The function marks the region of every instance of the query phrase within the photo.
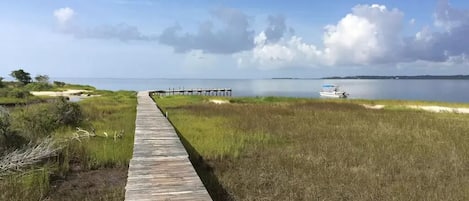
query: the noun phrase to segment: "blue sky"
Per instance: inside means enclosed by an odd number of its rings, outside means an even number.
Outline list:
[[[469,74],[469,41],[469,2],[461,0],[409,1],[364,1],[348,0],[334,1],[226,0],[222,1],[114,0],[91,0],[73,1],[69,0],[13,1],[2,0],[0,4],[0,76],[5,77],[13,70],[22,68],[33,75],[46,74],[52,77],[155,78],[259,78],[282,77],[317,77],[341,75],[405,75],[428,74]]]

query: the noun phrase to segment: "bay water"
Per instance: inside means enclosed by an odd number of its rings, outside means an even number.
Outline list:
[[[127,78],[54,78],[53,80],[70,83],[91,85],[99,89],[111,90],[115,91],[120,90],[131,90],[135,91],[146,90],[182,89],[201,88],[230,88],[233,90],[232,95],[238,97],[273,96],[302,97],[319,98],[319,92],[323,84],[335,84],[340,86],[340,88],[350,94],[350,98],[355,99],[390,99],[413,100],[441,101],[446,102],[460,102],[469,103],[469,80],[442,80],[436,79],[432,80],[388,79],[383,80],[375,79],[335,79],[331,80],[323,79],[149,79]]]

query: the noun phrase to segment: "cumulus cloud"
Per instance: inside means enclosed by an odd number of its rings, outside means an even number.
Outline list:
[[[115,25],[104,25],[93,27],[85,27],[73,25],[73,19],[76,15],[75,11],[68,7],[58,9],[52,12],[58,23],[60,32],[80,38],[115,39],[123,41],[138,40],[157,41],[162,44],[172,47],[177,53],[190,53],[197,52],[204,55],[224,54],[233,56],[240,66],[254,66],[265,69],[274,68],[328,66],[401,66],[407,63],[438,63],[442,65],[457,64],[469,64],[469,37],[469,10],[459,9],[452,7],[447,0],[440,0],[434,13],[434,22],[412,35],[404,36],[404,26],[414,26],[415,19],[404,19],[404,13],[397,9],[391,9],[379,4],[353,6],[352,10],[336,23],[325,25],[321,44],[314,44],[307,42],[306,36],[295,35],[293,29],[288,26],[285,17],[281,15],[272,15],[267,17],[267,26],[256,34],[250,25],[250,17],[237,9],[225,8],[216,9],[211,12],[212,19],[199,24],[196,30],[192,32],[184,30],[180,25],[174,25],[165,29],[158,35],[143,34],[137,27],[123,23]]]
[[[301,37],[295,35],[288,37],[278,34],[269,34],[274,40],[270,41],[266,29],[257,35],[252,42],[256,45],[251,52],[236,55],[241,66],[261,66],[261,68],[270,68],[316,66],[398,66],[403,63],[424,62],[438,62],[442,65],[468,63],[469,45],[469,11],[451,7],[447,0],[440,0],[434,15],[434,28],[427,26],[412,36],[403,36],[403,28],[407,23],[404,18],[404,13],[397,9],[390,9],[383,5],[358,5],[352,8],[351,13],[347,14],[335,24],[325,26],[322,46],[318,46],[304,42]],[[434,31],[435,28],[441,31]]]
[[[201,50],[207,53],[222,54],[229,54],[245,50],[249,50],[253,48],[253,42],[254,31],[249,29],[249,21],[247,16],[239,10],[228,8],[220,8],[210,13],[217,21],[222,23],[223,27],[218,29],[214,26],[214,22],[210,21],[200,24],[196,33],[182,33],[182,28],[178,25],[166,28],[159,37],[160,43],[173,47],[176,52],[188,52],[192,50]]]
[[[399,36],[403,26],[403,13],[396,9],[388,10],[385,6],[379,5],[357,5],[352,9],[352,13],[348,14],[335,25],[326,25],[323,40],[323,48],[319,48],[313,44],[304,43],[302,37],[294,36],[287,38],[279,34],[273,36],[283,37],[275,43],[269,43],[266,31],[261,32],[254,40],[255,47],[252,52],[252,59],[241,59],[256,62],[262,65],[266,64],[270,67],[293,66],[343,65],[366,65],[376,63],[385,63],[390,62],[399,55],[394,51],[402,46]]]
[[[53,14],[56,18],[57,20],[60,24],[64,24],[68,22],[74,15],[75,14],[74,10],[68,7],[63,7],[65,8],[61,8],[54,11]]]
[[[384,5],[358,5],[353,8],[352,12],[339,21],[337,25],[330,25],[326,26],[326,31],[324,37],[324,43],[326,56],[330,64],[358,64],[385,63],[391,61],[397,56],[395,50],[401,46],[399,33],[401,32],[403,25],[403,18],[404,14],[400,11],[396,9],[388,10]]]
[[[72,35],[77,38],[84,38],[107,39],[117,39],[122,41],[139,40],[155,40],[156,37],[142,34],[136,26],[133,26],[122,23],[115,25],[104,25],[93,27],[85,27],[77,26],[71,23],[72,18],[75,14],[74,10],[68,7],[64,7],[66,8],[61,8],[54,11],[53,14],[59,24],[58,30],[62,33]]]

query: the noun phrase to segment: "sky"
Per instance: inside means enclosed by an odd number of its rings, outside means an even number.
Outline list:
[[[44,74],[53,77],[132,78],[262,78],[281,77],[314,78],[329,76],[368,75],[440,75],[469,74],[469,0],[385,1],[349,0],[323,1],[301,0],[221,0],[217,1],[203,0],[45,0],[38,1],[22,0],[0,0],[0,76],[8,79],[10,72],[21,68],[35,76]]]

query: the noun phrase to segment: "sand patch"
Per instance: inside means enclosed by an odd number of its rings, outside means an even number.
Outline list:
[[[364,104],[361,106],[363,106],[368,109],[382,109],[386,106],[384,105],[372,105]]]
[[[406,107],[414,109],[419,109],[432,112],[438,112],[436,113],[443,112],[451,112],[456,113],[469,114],[469,108],[454,108],[450,107],[434,106],[425,106],[409,105],[411,106],[406,106]]]
[[[215,99],[210,99],[209,102],[217,104],[226,104],[230,103],[229,100],[225,100]]]
[[[92,91],[84,90],[76,90],[68,89],[70,90],[62,91],[31,91],[30,93],[35,96],[41,96],[60,97],[67,97],[70,101],[75,102],[76,102],[84,98],[86,98],[99,96],[101,95],[91,95],[90,92]]]
[[[80,96],[84,94],[91,92],[87,90],[67,90],[65,91],[60,91],[62,92],[54,91],[33,91],[29,92],[33,95],[38,96]]]
[[[457,108],[438,106],[429,106],[409,105],[403,105],[401,106],[406,107],[412,109],[418,109],[426,111],[439,113],[440,112],[460,113],[463,114],[469,114],[469,108]],[[386,106],[384,105],[374,105],[362,104],[362,106],[368,109],[382,109]]]

